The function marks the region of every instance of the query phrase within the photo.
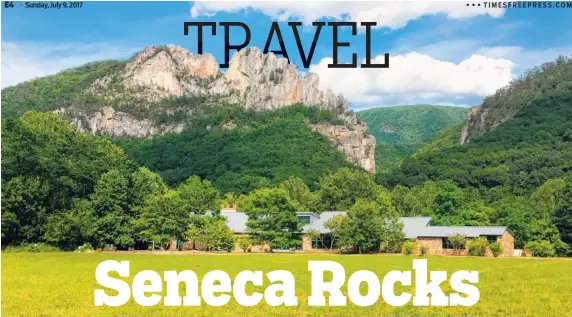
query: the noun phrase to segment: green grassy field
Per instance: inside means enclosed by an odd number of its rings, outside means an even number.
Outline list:
[[[307,260],[333,260],[343,265],[346,271],[346,281],[351,273],[362,269],[371,270],[381,277],[391,270],[412,270],[412,260],[416,257],[394,256],[321,255],[212,254],[162,255],[139,254],[33,253],[2,253],[2,316],[212,316],[220,317],[229,316],[404,316],[569,316],[572,311],[572,260],[562,259],[473,258],[463,257],[428,257],[429,270],[445,270],[451,273],[458,270],[479,270],[480,301],[473,307],[414,307],[409,304],[402,307],[390,307],[381,298],[377,304],[369,307],[357,307],[350,303],[345,307],[307,307],[307,300],[310,290],[310,275],[307,269]],[[194,270],[200,278],[207,272],[216,269],[223,269],[232,277],[242,270],[261,270],[266,273],[278,269],[290,270],[296,278],[296,292],[299,302],[299,307],[269,307],[263,301],[255,307],[241,307],[233,300],[223,307],[163,307],[162,303],[152,307],[141,307],[132,301],[121,307],[94,307],[93,302],[93,291],[100,287],[95,280],[95,268],[100,262],[111,259],[131,261],[131,271],[130,282],[137,272],[150,268],[161,274],[167,270]],[[445,282],[442,287],[445,292],[452,291]],[[412,286],[401,289],[414,293]]]

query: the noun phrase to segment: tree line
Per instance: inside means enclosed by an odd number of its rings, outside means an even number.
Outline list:
[[[296,217],[297,211],[347,211],[347,216],[334,218],[327,224],[338,247],[362,252],[399,251],[402,238],[397,216],[432,216],[434,224],[451,225],[506,225],[515,233],[516,247],[541,248],[546,254],[568,255],[572,240],[572,176],[557,164],[556,172],[529,190],[507,184],[492,186],[487,182],[477,186],[464,184],[456,178],[446,179],[439,177],[406,178],[401,182],[393,183],[402,175],[412,175],[407,169],[414,162],[422,163],[429,158],[432,164],[442,164],[442,172],[455,167],[441,158],[423,155],[410,160],[397,175],[379,175],[375,177],[356,168],[343,167],[324,173],[310,186],[301,177],[289,176],[273,185],[259,186],[245,193],[222,190],[209,180],[193,175],[175,185],[169,185],[160,174],[139,166],[119,147],[109,140],[80,133],[68,122],[51,113],[28,112],[19,118],[4,119],[2,129],[2,240],[4,246],[43,242],[68,251],[87,243],[97,248],[146,249],[154,243],[165,249],[172,240],[192,240],[203,250],[230,250],[235,243],[232,233],[218,214],[221,202],[238,202],[239,209],[248,215],[248,241],[240,241],[245,248],[252,244],[267,245],[271,248],[292,248],[299,244],[301,226]],[[472,163],[465,163],[464,169],[470,171]]]

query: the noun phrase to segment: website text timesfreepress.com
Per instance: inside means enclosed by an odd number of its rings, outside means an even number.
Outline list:
[[[513,1],[503,2],[493,1],[491,2],[484,2],[484,8],[489,8],[496,9],[494,8],[505,9],[561,9],[572,9],[572,1],[557,1],[553,2],[545,1]],[[467,4],[468,7],[472,4]],[[474,6],[474,4],[471,5]]]

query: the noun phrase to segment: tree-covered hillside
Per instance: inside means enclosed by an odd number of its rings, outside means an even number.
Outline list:
[[[462,187],[490,188],[506,186],[515,194],[529,193],[549,179],[560,177],[572,169],[572,91],[556,90],[542,95],[531,101],[510,120],[503,122],[494,130],[467,145],[457,145],[419,154],[403,163],[400,179],[395,183],[413,185],[427,180],[450,179]]]
[[[459,144],[460,127],[454,127],[404,161],[401,167],[386,175],[379,175],[378,182],[394,188],[394,197],[404,206],[402,210],[418,213],[423,209],[428,193],[435,191],[428,184],[447,182],[450,189],[446,199],[441,198],[435,210],[429,209],[425,212],[441,214],[436,219],[442,223],[469,224],[506,224],[514,231],[518,247],[524,247],[528,241],[549,241],[558,254],[565,254],[572,243],[570,236],[572,228],[572,211],[570,204],[572,189],[572,79],[558,69],[558,63],[550,63],[547,67],[538,68],[512,84],[510,89],[501,89],[494,96],[486,97],[488,101],[497,99],[512,100],[510,107],[514,107],[518,99],[517,111],[511,118],[503,121],[493,130],[467,144]],[[549,88],[541,79],[548,75],[537,69],[546,69],[552,75]],[[522,82],[539,84],[535,88],[528,85],[521,87]],[[564,69],[569,66],[560,59],[560,66]],[[518,87],[528,90],[523,93]]]
[[[376,108],[357,112],[358,118],[368,124],[368,132],[376,137],[376,163],[378,171],[386,171],[398,167],[402,160],[412,154],[422,145],[432,140],[441,132],[464,121],[468,112],[467,108],[426,105],[413,105],[407,106]]]
[[[128,158],[124,151],[107,139],[95,138],[79,132],[68,122],[51,113],[28,112],[19,118],[2,120],[2,243],[8,244],[43,241],[50,222],[91,195],[102,175],[113,170],[118,173],[127,174],[137,168],[132,160]],[[58,225],[74,226],[62,220]],[[72,230],[82,230],[79,226]],[[56,231],[63,229],[52,227]]]
[[[570,91],[572,83],[572,56],[568,57],[561,56],[555,60],[530,69],[514,80],[508,85],[499,89],[496,93],[486,97],[483,102],[480,108],[470,119],[467,123],[467,131],[464,142],[477,139],[485,133],[489,131],[494,130],[497,125],[505,120],[511,119],[516,114],[532,100],[546,93],[556,90]]]
[[[342,124],[337,113],[315,107],[295,105],[267,111],[256,111],[201,96],[169,98],[135,107],[121,99],[107,100],[129,110],[131,116],[161,123],[186,122],[186,128],[179,134],[156,135],[147,139],[108,139],[78,132],[71,124],[50,111],[69,104],[86,107],[83,93],[94,79],[122,65],[111,62],[92,64],[3,90],[2,156],[2,245],[42,242],[64,249],[74,249],[86,243],[98,248],[147,249],[155,241],[165,248],[171,240],[189,239],[206,242],[205,250],[228,250],[232,245],[231,233],[217,217],[204,217],[205,211],[217,211],[223,195],[226,202],[244,204],[252,216],[281,220],[267,222],[269,227],[258,232],[276,247],[290,247],[300,241],[294,211],[349,210],[351,217],[340,221],[337,232],[348,247],[370,245],[369,251],[380,252],[379,245],[395,245],[384,250],[400,250],[399,241],[387,236],[380,237],[377,230],[359,231],[363,224],[382,224],[387,216],[431,216],[435,225],[504,225],[513,230],[516,248],[527,248],[543,256],[572,255],[572,80],[568,72],[570,59],[561,59],[533,71],[485,100],[499,108],[506,101],[515,112],[479,138],[472,138],[468,144],[460,144],[461,120],[469,109],[424,106],[370,110],[359,115],[367,123],[383,149],[376,156],[383,172],[373,176],[351,165],[326,137],[312,130],[310,124]],[[100,106],[108,95],[103,94],[93,105]],[[338,230],[351,223],[357,230]]]
[[[85,92],[95,80],[119,71],[124,67],[125,62],[119,61],[101,61],[86,64],[82,66],[63,71],[54,75],[44,77],[31,80],[2,90],[2,117],[17,117],[30,110],[39,111],[52,111],[62,107],[67,107],[84,101]]]
[[[138,163],[160,173],[169,185],[177,185],[193,174],[211,180],[217,188],[224,192],[245,193],[258,188],[276,185],[291,176],[300,177],[310,188],[323,175],[344,166],[349,166],[342,153],[336,150],[325,137],[311,130],[307,123],[337,123],[336,116],[329,111],[316,108],[295,105],[272,111],[262,111],[246,110],[241,107],[220,105],[206,110],[204,115],[194,120],[186,130],[179,134],[170,134],[142,140],[127,140],[120,143],[129,155],[135,158]]]

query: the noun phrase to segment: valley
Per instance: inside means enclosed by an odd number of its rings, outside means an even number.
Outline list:
[[[222,72],[211,55],[195,55],[177,46],[148,47],[126,61],[100,61],[9,87],[2,91],[3,118],[2,235],[8,245],[25,245],[38,242],[69,251],[86,244],[99,248],[111,245],[120,249],[147,248],[152,236],[166,243],[172,238],[185,239],[189,219],[188,208],[197,216],[226,205],[252,206],[281,204],[286,211],[357,211],[378,210],[384,217],[431,216],[435,225],[504,225],[515,231],[515,248],[534,248],[546,255],[570,256],[572,219],[570,215],[572,194],[572,103],[570,59],[564,57],[536,68],[484,100],[483,105],[469,109],[423,105],[371,109],[354,113],[343,96],[318,89],[320,79],[312,72],[301,76],[293,64],[257,49],[245,49],[234,55],[226,72]],[[178,225],[170,229],[149,227],[157,223],[155,217],[177,220]],[[278,247],[287,247],[296,241],[286,239]]]

